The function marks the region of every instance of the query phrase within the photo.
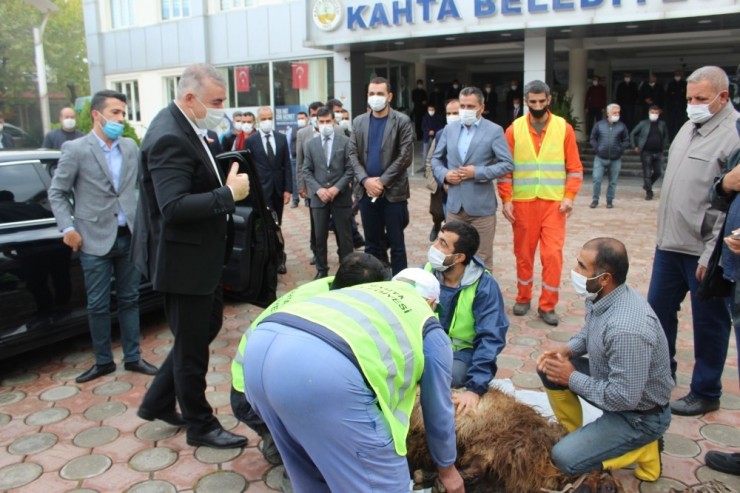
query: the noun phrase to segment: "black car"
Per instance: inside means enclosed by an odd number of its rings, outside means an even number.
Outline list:
[[[47,190],[60,155],[60,151],[37,150],[33,151],[7,151],[0,154],[0,359],[87,332],[86,294],[79,256],[62,243],[62,233],[58,230],[47,196]],[[251,196],[239,203],[234,216],[234,246],[229,260],[224,269],[224,285],[227,293],[240,300],[265,306],[274,300],[277,281],[276,267],[282,256],[282,237],[271,212],[266,206],[258,186],[253,185]],[[239,161],[241,170],[250,174],[250,184],[260,184],[250,156],[243,153],[227,153],[221,161],[226,165],[235,160]],[[152,291],[149,281],[142,280],[140,295],[140,309],[142,313],[161,306],[161,296]],[[115,310],[115,288],[111,307]]]

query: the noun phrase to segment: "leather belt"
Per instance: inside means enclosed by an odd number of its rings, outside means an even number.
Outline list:
[[[652,408],[645,410],[636,410],[633,412],[635,412],[642,415],[652,415],[659,414],[663,412],[667,406],[667,404],[662,406],[657,405]]]

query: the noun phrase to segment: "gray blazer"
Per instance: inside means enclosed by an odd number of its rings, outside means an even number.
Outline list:
[[[323,144],[323,137],[311,139],[305,147],[303,175],[308,192],[311,208],[317,208],[326,207],[327,204],[320,200],[316,194],[320,188],[328,188],[335,186],[341,191],[331,204],[338,207],[352,207],[352,195],[350,186],[354,173],[349,157],[349,138],[342,134],[335,131],[331,152],[331,158],[327,167]]]
[[[412,149],[415,131],[410,120],[406,115],[391,109],[389,113],[382,141],[382,164],[383,172],[380,179],[385,188],[385,197],[390,202],[400,202],[409,198],[410,193],[407,170],[412,164],[413,154]],[[359,186],[367,176],[366,167],[368,151],[370,113],[365,113],[354,120],[352,133],[350,137],[350,157],[356,178]],[[365,194],[364,187],[358,186],[358,198]]]
[[[496,124],[481,118],[464,159],[460,159],[458,146],[463,124],[457,123],[447,125],[435,149],[432,159],[433,173],[438,183],[443,184],[448,171],[470,164],[475,165],[475,179],[464,181],[457,185],[450,184],[448,188],[447,205],[448,212],[459,213],[461,209],[473,216],[485,216],[495,214],[497,207],[497,202],[494,190],[493,180],[512,172],[514,167],[511,153],[502,128]]]
[[[304,158],[306,150],[305,149],[306,144],[312,140],[318,133],[310,122],[307,126],[299,130],[296,137],[296,170],[297,190],[306,190],[306,185],[304,179],[303,168]]]
[[[73,226],[82,238],[82,251],[91,255],[101,256],[107,254],[116,240],[118,224],[117,214],[120,207],[124,211],[129,229],[133,232],[137,201],[136,189],[139,161],[139,155],[137,145],[132,139],[124,137],[119,138],[119,145],[122,155],[122,164],[119,191],[115,191],[105,155],[96,136],[91,132],[84,137],[65,143],[61,149],[61,155],[48,192],[50,203],[60,231]],[[74,207],[70,201],[72,191],[74,195]]]

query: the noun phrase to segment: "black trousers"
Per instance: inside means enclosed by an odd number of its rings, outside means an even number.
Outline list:
[[[641,154],[641,159],[643,171],[643,178],[644,182],[643,189],[647,191],[652,191],[652,185],[659,179],[662,174],[663,156],[663,152],[655,152],[643,151]]]
[[[352,228],[351,222],[352,214],[351,206],[339,207],[335,207],[331,202],[324,207],[311,208],[311,216],[313,223],[313,232],[315,248],[316,267],[319,272],[328,273],[328,253],[329,217],[333,217],[335,232],[335,236],[338,246],[340,261],[347,255],[353,251]]]
[[[209,345],[215,338],[222,326],[223,314],[223,298],[222,287],[219,283],[214,293],[207,295],[189,295],[165,293],[165,311],[168,323],[175,337],[174,345],[152,382],[140,406],[155,415],[173,411],[177,400],[184,419],[188,422],[188,434],[199,435],[219,428],[220,424],[213,414],[213,410],[205,397],[206,381],[210,352]]]

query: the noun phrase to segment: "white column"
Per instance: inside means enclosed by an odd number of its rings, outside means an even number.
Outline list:
[[[424,81],[424,87],[429,93],[432,89],[427,82],[426,71],[426,63],[422,62],[415,62],[414,65],[414,80],[412,86],[414,89],[416,86],[416,80],[420,79]]]
[[[552,49],[552,41],[548,41],[545,31],[534,29],[525,31],[524,50],[524,64],[523,85],[533,80],[539,80],[547,82],[552,78],[550,68],[552,65],[552,59],[551,55]]]
[[[583,47],[582,39],[572,41],[574,43],[569,52],[569,73],[568,92],[572,98],[571,103],[573,114],[581,122],[580,129],[577,133],[578,140],[586,140],[585,131],[585,114],[584,107],[587,77],[587,51]]]
[[[335,52],[333,56],[334,68],[334,97],[342,101],[343,107],[352,113],[351,84],[351,74],[350,70],[351,66],[349,52]],[[352,118],[357,115],[350,114]]]

